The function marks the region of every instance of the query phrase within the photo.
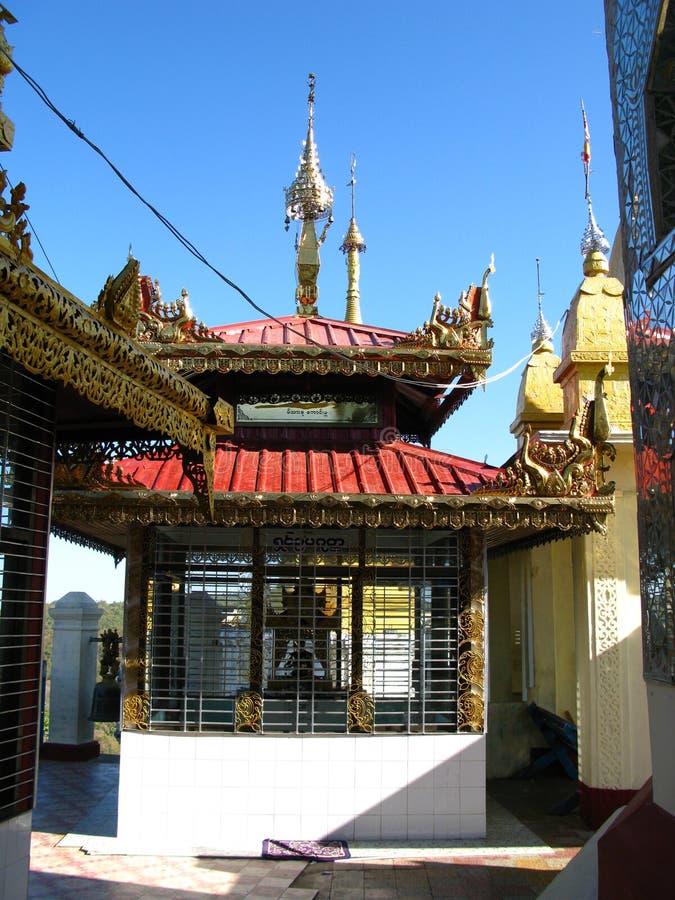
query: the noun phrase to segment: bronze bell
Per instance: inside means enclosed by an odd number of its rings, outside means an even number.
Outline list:
[[[94,689],[89,720],[95,722],[118,722],[120,718],[120,686],[113,674],[109,673],[103,676],[103,680],[96,684]]]

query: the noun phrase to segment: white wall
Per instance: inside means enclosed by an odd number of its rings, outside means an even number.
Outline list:
[[[28,896],[28,882],[30,862],[30,852],[32,813],[28,812],[0,823],[0,897],[15,900],[21,900]]]
[[[675,817],[675,765],[673,761],[673,737],[675,726],[675,686],[649,681],[647,683],[651,745],[653,762],[653,801]]]
[[[334,736],[172,734],[122,733],[118,840],[144,851],[172,850],[192,854],[202,851],[259,853],[263,839],[339,839],[367,841],[483,837],[485,833],[485,737],[481,735],[346,735]]]

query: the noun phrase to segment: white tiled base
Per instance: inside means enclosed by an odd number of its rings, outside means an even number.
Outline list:
[[[118,828],[118,839],[144,853],[164,848],[182,852],[256,850],[265,838],[290,839],[402,840],[483,837],[485,833],[485,738],[481,735],[340,735],[335,737],[282,735],[169,735],[126,732],[122,734]]]
[[[22,900],[28,896],[28,882],[30,863],[30,850],[32,814],[28,812],[0,823],[0,897]]]

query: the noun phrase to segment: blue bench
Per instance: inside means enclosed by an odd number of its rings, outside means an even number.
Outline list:
[[[529,714],[541,732],[550,748],[519,773],[518,777],[530,777],[547,768],[555,762],[559,762],[566,774],[574,781],[578,781],[577,750],[577,729],[574,724],[532,702],[528,707]]]

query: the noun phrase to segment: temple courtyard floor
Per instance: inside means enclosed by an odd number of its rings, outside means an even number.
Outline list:
[[[116,844],[118,758],[103,756],[88,762],[63,762],[45,759],[40,763],[37,802],[33,817],[29,900],[60,900],[66,898],[142,900],[189,900],[217,896],[296,900],[337,900],[393,898],[449,898],[517,900],[537,897],[592,835],[575,812],[555,816],[553,806],[573,793],[574,784],[565,778],[543,775],[534,780],[499,780],[488,782],[487,837],[482,840],[406,842],[389,845],[350,841],[351,858],[338,861],[271,860],[259,858],[141,856],[122,851]]]

